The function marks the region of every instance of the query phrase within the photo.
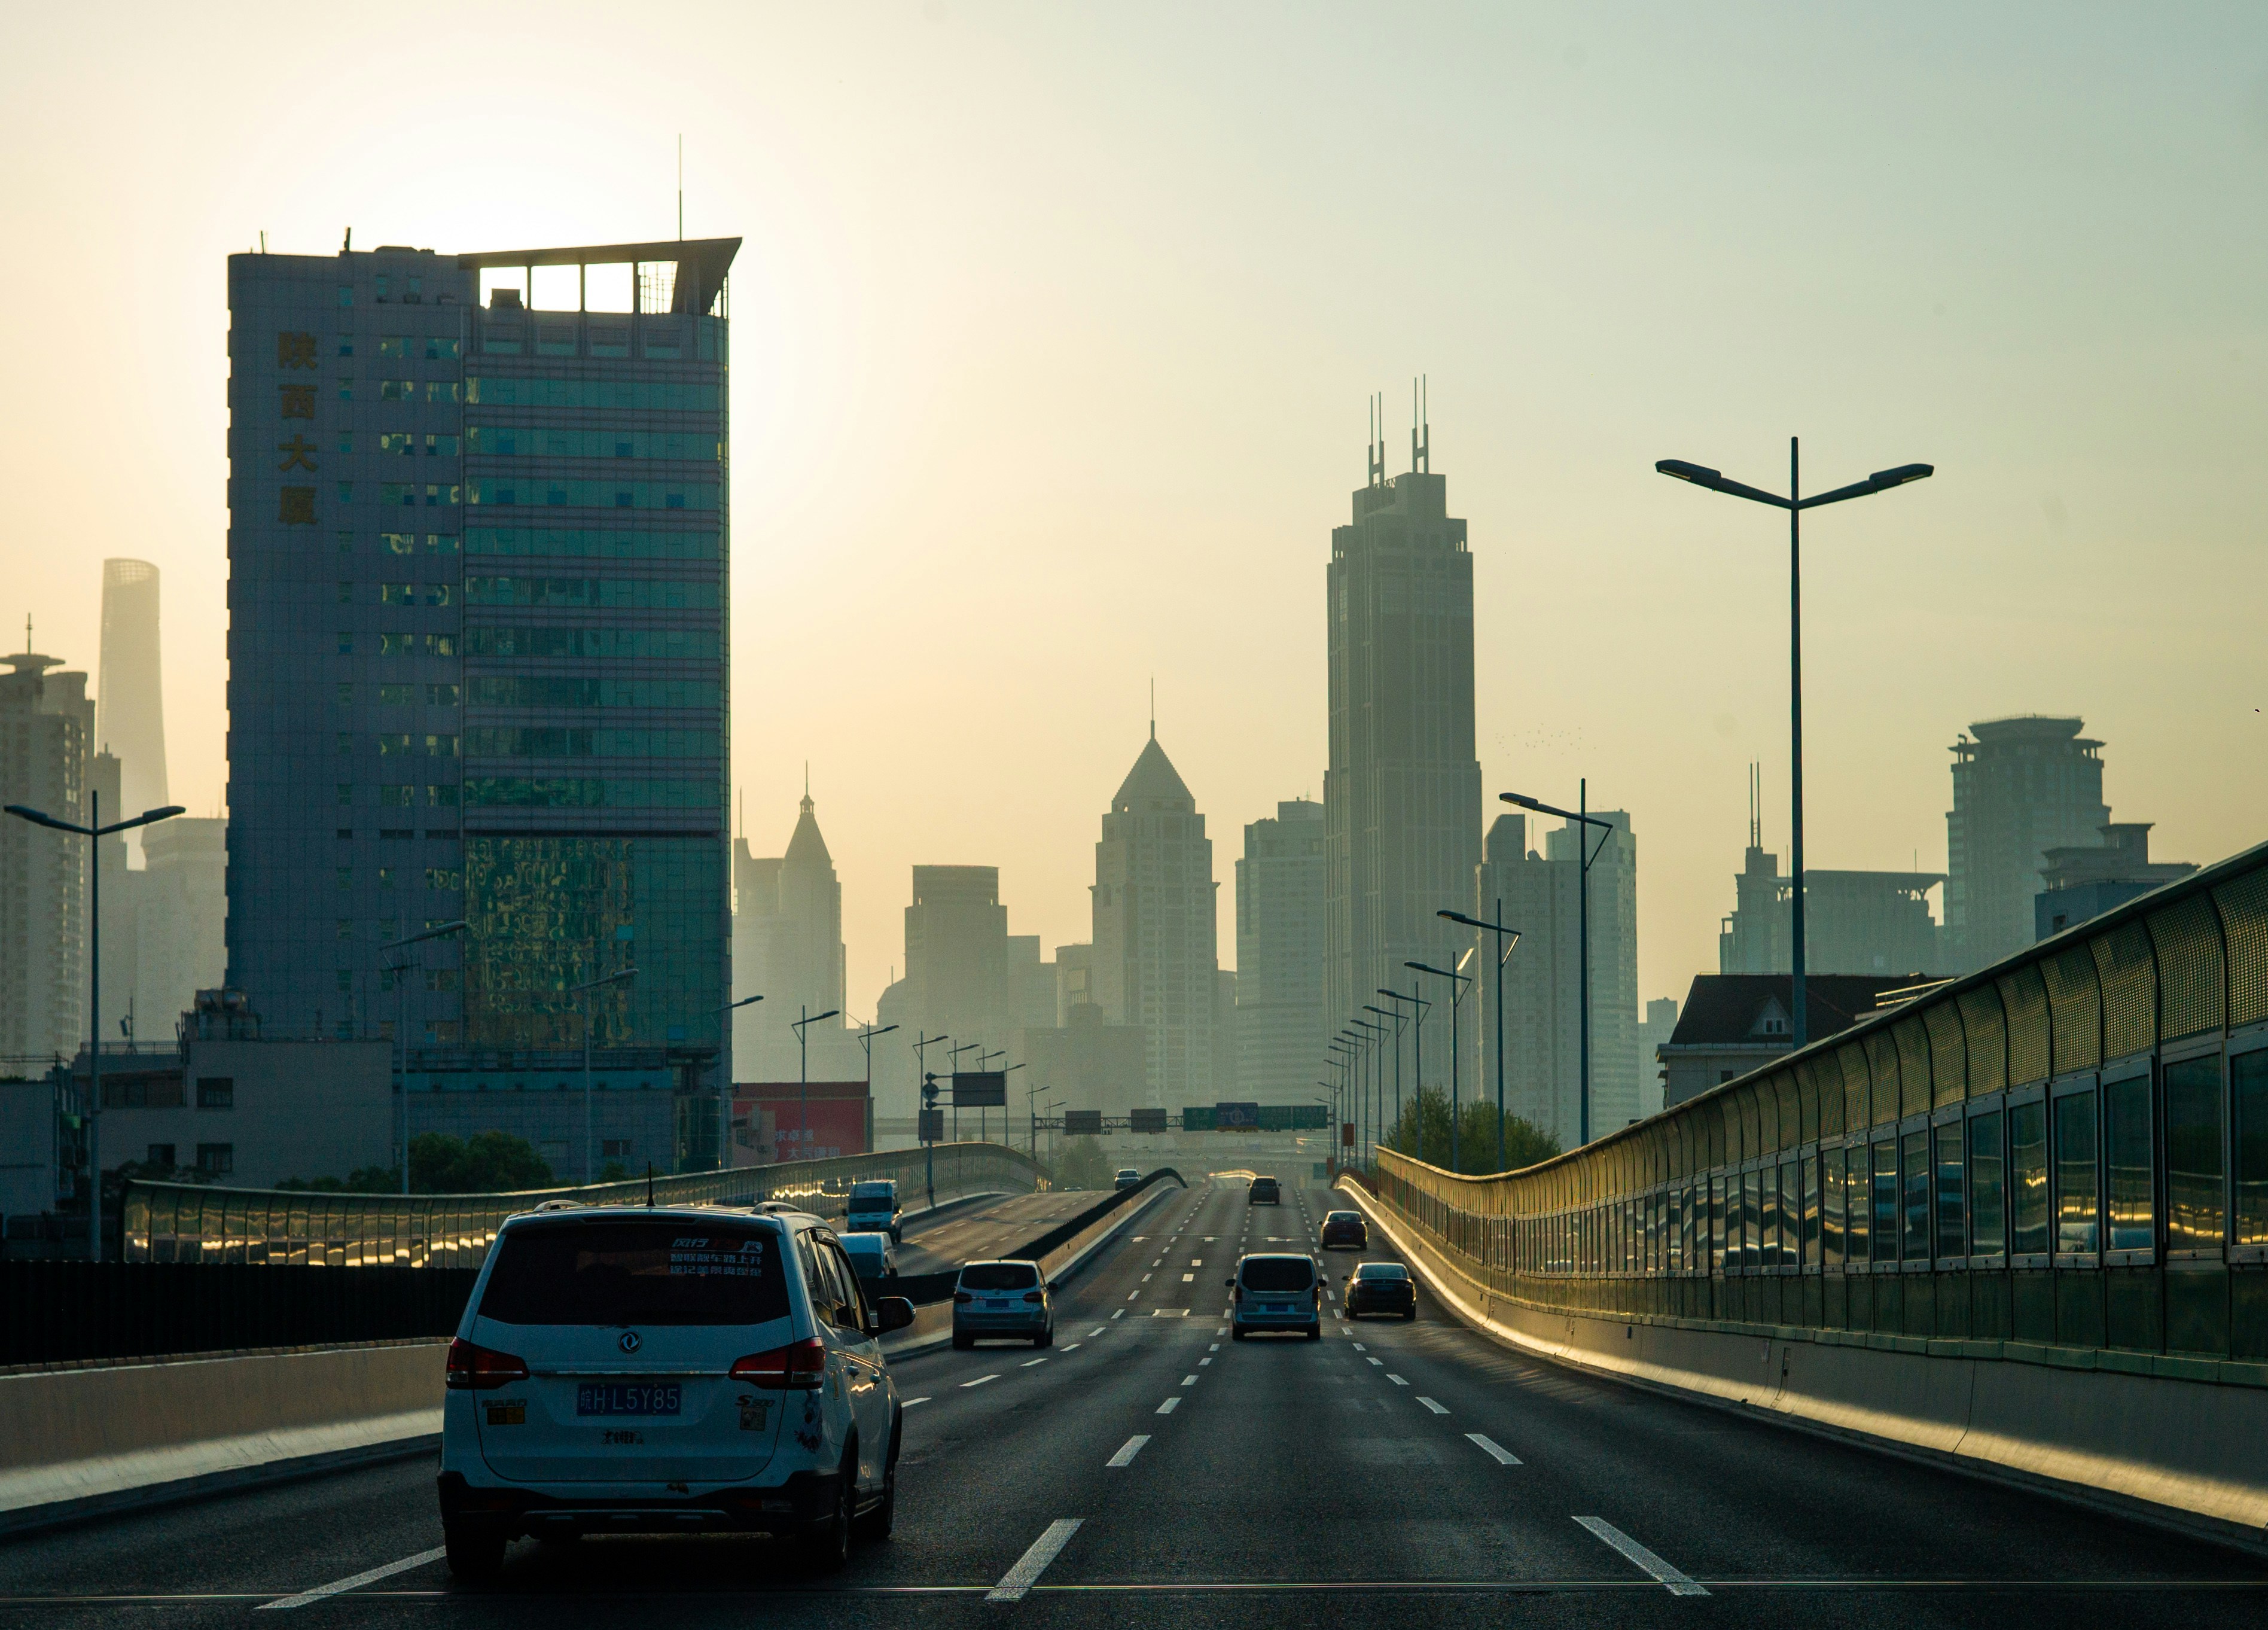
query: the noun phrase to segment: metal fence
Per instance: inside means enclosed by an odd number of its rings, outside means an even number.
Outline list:
[[[2250,850],[1591,1145],[1522,1171],[1469,1178],[1381,1149],[1372,1185],[1492,1293],[1537,1308],[1860,1331],[1913,1339],[2001,1342],[2013,1356],[2052,1347],[2155,1354],[2158,1367],[2213,1359],[2216,1376],[2268,1383],[2268,844]]]
[[[124,1258],[131,1263],[187,1263],[348,1267],[477,1268],[504,1219],[556,1199],[600,1205],[643,1205],[650,1185],[642,1178],[622,1183],[496,1194],[375,1195],[249,1190],[138,1181],[128,1184],[123,1203]],[[650,1190],[657,1204],[747,1203],[786,1199],[821,1216],[840,1216],[851,1182],[895,1178],[908,1208],[929,1203],[932,1190],[937,1202],[988,1191],[1026,1191],[1049,1185],[1048,1169],[1020,1151],[991,1142],[959,1144],[654,1178]]]

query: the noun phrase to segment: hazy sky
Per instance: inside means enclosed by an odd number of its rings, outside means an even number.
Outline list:
[[[852,1007],[864,1014],[896,961],[912,863],[998,863],[1012,932],[1084,940],[1100,812],[1141,745],[1153,673],[1162,738],[1211,821],[1227,963],[1241,824],[1321,785],[1325,749],[1322,587],[1329,534],[1361,481],[1366,395],[1388,393],[1391,471],[1406,468],[1409,377],[1431,375],[1434,459],[1476,556],[1480,745],[1485,787],[1631,809],[1638,837],[1641,993],[1675,994],[1708,970],[1745,835],[1745,763],[1764,761],[1768,844],[1786,842],[1785,520],[1653,475],[1673,455],[1778,487],[1796,432],[1814,490],[1911,460],[1937,464],[1935,481],[1816,515],[1807,549],[1809,859],[1819,867],[1942,867],[1949,742],[1972,719],[2074,711],[2107,742],[2106,797],[2169,857],[2207,861],[2263,837],[2263,380],[2268,13],[2257,7],[1022,5],[902,6],[38,7],[0,11],[0,324],[5,324],[0,618],[92,671],[102,557],[139,555],[163,569],[173,793],[206,814],[224,784],[225,256],[254,242],[303,254],[399,242],[461,250],[674,235],[674,138],[684,132],[687,234],[745,236],[733,281],[734,772],[759,853],[785,844],[806,762],[844,886]]]

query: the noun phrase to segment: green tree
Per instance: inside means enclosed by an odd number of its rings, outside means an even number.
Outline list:
[[[423,1193],[490,1193],[516,1191],[551,1186],[555,1180],[550,1168],[526,1140],[499,1131],[488,1131],[465,1140],[438,1132],[419,1133],[409,1141],[410,1189]]]
[[[1383,1141],[1388,1147],[1443,1169],[1450,1169],[1450,1110],[1447,1092],[1429,1088],[1413,1100],[1405,1100],[1401,1118]],[[1493,1101],[1462,1103],[1457,1118],[1457,1162],[1454,1169],[1469,1176],[1497,1172],[1497,1115]],[[1557,1139],[1509,1111],[1504,1117],[1505,1169],[1519,1170],[1561,1154]]]
[[[1081,1135],[1066,1140],[1055,1162],[1055,1175],[1057,1186],[1066,1189],[1101,1189],[1110,1185],[1114,1169],[1108,1164],[1095,1137]]]
[[[397,1166],[385,1167],[371,1166],[355,1169],[344,1179],[328,1176],[308,1179],[294,1177],[281,1181],[276,1186],[283,1191],[371,1194],[399,1193],[401,1187],[401,1169]]]

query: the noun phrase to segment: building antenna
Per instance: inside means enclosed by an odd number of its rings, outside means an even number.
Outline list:
[[[351,226],[348,225],[344,231],[344,237],[341,251],[342,254],[351,252]]]
[[[1430,474],[1430,390],[1428,375],[1419,375],[1420,390],[1419,419],[1423,435],[1419,451],[1421,466],[1425,473]]]
[[[683,241],[682,132],[677,136],[677,236],[680,242]]]
[[[1150,739],[1154,741],[1156,737],[1155,679],[1153,675],[1150,681]]]
[[[739,829],[738,837],[745,842],[745,788],[741,787],[737,793],[737,824]]]

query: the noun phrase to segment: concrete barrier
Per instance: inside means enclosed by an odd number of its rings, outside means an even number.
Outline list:
[[[446,1340],[416,1340],[291,1352],[83,1368],[0,1376],[0,1533],[261,1479],[419,1452],[438,1442]]]
[[[1538,1307],[1504,1297],[1479,1282],[1427,1231],[1354,1183],[1341,1184],[1448,1311],[1504,1346],[1620,1379],[1767,1415],[1785,1422],[2128,1512],[2262,1551],[2268,1543],[2268,1389],[2110,1368],[2017,1362],[1954,1350],[1979,1344],[1896,1342],[1852,1332],[1777,1330],[1764,1335],[1699,1327],[1696,1322],[1632,1319]]]

